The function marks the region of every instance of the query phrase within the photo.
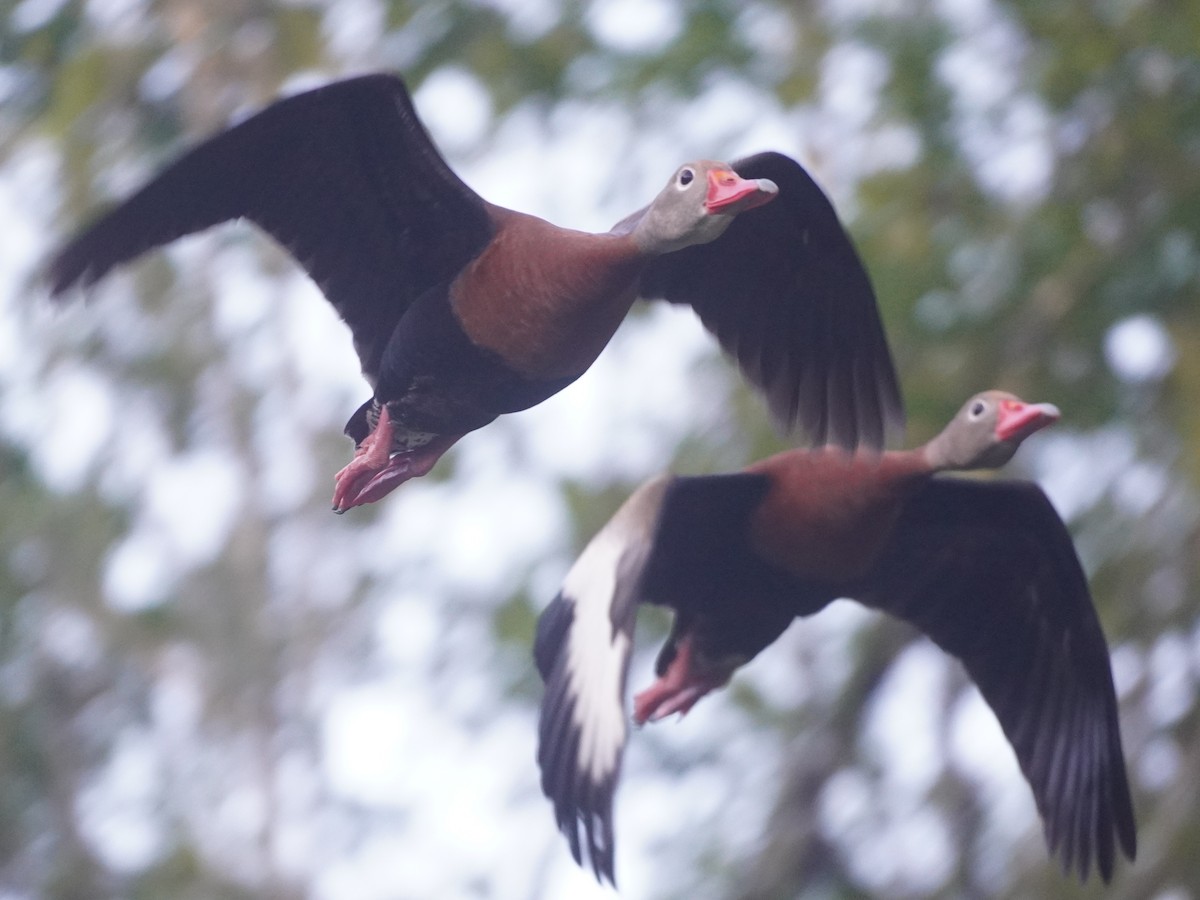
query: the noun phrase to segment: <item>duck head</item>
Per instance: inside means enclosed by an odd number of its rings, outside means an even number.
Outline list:
[[[926,445],[925,452],[934,469],[971,469],[998,468],[1009,461],[1025,438],[1061,418],[1058,408],[1048,403],[1028,403],[1012,394],[991,389],[976,395],[967,401],[943,431]]]
[[[778,193],[778,186],[768,179],[743,179],[727,164],[710,161],[697,161],[680,166],[665,187],[641,216],[632,229],[633,238],[643,252],[656,255],[712,241],[721,235],[738,214],[771,201]]]

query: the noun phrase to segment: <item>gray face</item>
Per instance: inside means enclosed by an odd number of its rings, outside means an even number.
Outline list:
[[[1002,441],[997,433],[1001,402],[1009,399],[1016,400],[1015,396],[998,392],[985,392],[971,398],[963,407],[952,423],[955,427],[955,437],[962,445],[962,450],[969,468],[997,468],[1007,463],[1015,453],[1020,441]]]
[[[710,189],[710,173],[727,174],[737,177],[727,164],[709,161],[696,161],[679,167],[634,228],[633,235],[640,248],[647,253],[660,254],[712,241],[721,235],[740,211],[753,205],[753,201],[731,205],[719,211],[711,211],[707,205]],[[773,194],[777,189],[772,182],[760,180],[752,183],[757,187],[757,194]]]
[[[1010,460],[1023,440],[1058,417],[1058,410],[1049,404],[1028,404],[1010,393],[992,390],[977,394],[967,401],[943,431],[929,446],[938,468],[972,469],[1000,467]]]

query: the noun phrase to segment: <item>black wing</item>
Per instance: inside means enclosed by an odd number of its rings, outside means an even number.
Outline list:
[[[770,489],[770,477],[762,473],[741,472],[710,476],[677,477],[668,488],[652,549],[647,559],[641,585],[641,602],[667,606],[677,613],[672,631],[658,658],[656,669],[661,676],[674,656],[679,639],[690,635],[696,650],[709,660],[739,659],[746,663],[779,636],[798,612],[797,594],[803,592],[798,583],[760,558],[750,547],[750,518]]]
[[[538,759],[544,792],[554,805],[556,821],[578,863],[587,857],[598,879],[614,880],[613,802],[628,732],[625,689],[638,604],[645,602],[669,604],[692,599],[691,588],[699,585],[705,598],[719,596],[727,603],[741,599],[742,591],[724,589],[742,568],[722,564],[738,554],[729,550],[731,542],[745,542],[746,519],[767,488],[765,476],[739,474],[692,478],[657,478],[640,487],[590,542],[566,576],[561,591],[539,619],[534,657],[546,687],[540,710]]]
[[[197,146],[67,244],[50,262],[48,275],[52,293],[57,296],[76,284],[88,287],[116,266],[148,250],[225,221],[246,217],[268,232],[301,263],[350,327],[366,375],[375,377],[383,349],[407,307],[426,290],[453,277],[489,240],[493,229],[484,202],[447,167],[417,117],[402,80],[388,75],[371,75],[336,83],[276,102],[249,119]]]
[[[799,424],[816,445],[832,442],[851,449],[860,444],[882,448],[889,427],[902,428],[904,414],[895,372],[869,277],[827,197],[798,163],[778,153],[762,153],[732,164],[742,178],[769,178],[780,187],[774,201],[737,216],[725,233],[714,242],[669,253],[648,264],[638,291],[644,298],[690,304],[751,382],[764,393],[774,417],[789,430]]]
[[[1022,482],[977,482],[958,479],[936,479],[906,506],[880,561],[855,598],[911,622],[964,665],[998,719],[1031,786],[1051,851],[1086,879],[1093,856],[1105,882],[1112,874],[1116,840],[1131,860],[1136,852],[1136,830],[1120,736],[1117,706],[1106,642],[1070,534],[1044,493],[1035,485]]]
[[[581,865],[585,851],[597,878],[615,883],[612,809],[628,730],[624,696],[638,602],[638,587],[669,479],[663,476],[639,487],[589,543],[566,576],[560,593],[539,618],[534,655],[545,689],[540,711],[538,757],[544,794],[553,802],[557,825],[567,838],[575,861]]]

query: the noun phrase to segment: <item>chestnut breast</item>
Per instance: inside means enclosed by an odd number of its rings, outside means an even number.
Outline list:
[[[530,379],[558,379],[579,375],[597,358],[627,313],[635,297],[635,281],[646,261],[628,235],[591,234],[559,228],[541,219],[493,206],[489,210],[498,228],[492,241],[450,286],[452,308],[470,340],[498,354],[510,367]]]
[[[768,458],[748,468],[769,475],[772,486],[750,520],[750,537],[753,549],[766,561],[802,579],[814,579],[838,584],[861,576],[872,566],[890,535],[905,500],[932,474],[919,455],[907,452],[850,455],[834,448],[809,451],[791,451]]]

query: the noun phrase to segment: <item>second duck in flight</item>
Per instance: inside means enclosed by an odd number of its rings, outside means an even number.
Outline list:
[[[586,547],[539,622],[534,656],[546,685],[538,737],[542,784],[577,861],[586,853],[598,877],[614,880],[613,802],[627,731],[624,695],[637,608],[642,602],[667,606],[677,615],[658,662],[658,681],[635,697],[633,720],[642,723],[685,711],[783,633],[795,617],[813,614],[841,596],[905,619],[962,662],[997,718],[1032,789],[1051,850],[1085,879],[1093,859],[1106,882],[1112,873],[1117,844],[1131,859],[1135,852],[1135,830],[1107,646],[1070,534],[1041,489],[1032,483],[943,477],[939,471],[1001,467],[1028,435],[1059,418],[1057,409],[992,390],[971,398],[938,437],[915,450],[853,456],[829,450],[783,452],[732,475],[657,478],[640,487]]]

